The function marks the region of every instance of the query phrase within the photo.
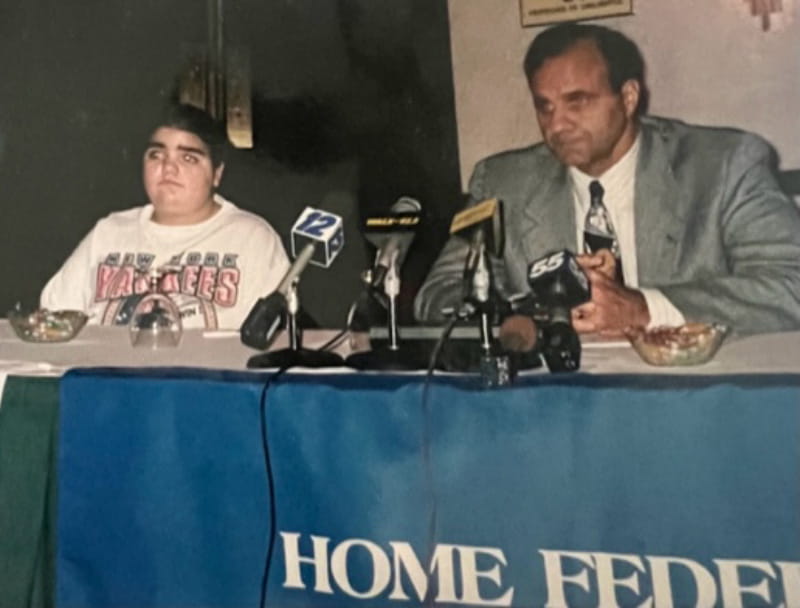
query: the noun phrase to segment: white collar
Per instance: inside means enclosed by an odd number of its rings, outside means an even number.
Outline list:
[[[635,174],[638,158],[638,152],[641,145],[641,138],[638,133],[633,144],[625,154],[599,177],[593,177],[572,166],[569,167],[569,172],[579,198],[583,204],[584,200],[588,206],[589,184],[596,180],[600,182],[606,192],[612,191],[619,185],[630,181]]]

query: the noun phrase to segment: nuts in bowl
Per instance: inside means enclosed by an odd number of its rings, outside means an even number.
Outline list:
[[[8,320],[18,337],[24,341],[40,343],[66,342],[74,338],[87,322],[88,316],[80,310],[62,310],[52,311],[43,309],[27,312],[17,309],[8,312]]]
[[[641,327],[628,328],[625,333],[632,346],[646,363],[658,366],[679,366],[698,365],[708,362],[715,354],[728,332],[727,326],[717,323],[689,323],[676,327],[659,327],[648,330]]]

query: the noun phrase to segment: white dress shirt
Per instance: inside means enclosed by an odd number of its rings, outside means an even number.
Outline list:
[[[570,167],[569,171],[573,184],[578,251],[584,251],[584,223],[590,204],[589,184],[596,179],[604,188],[603,203],[608,211],[618,240],[625,285],[629,287],[639,289],[646,301],[650,316],[650,327],[666,325],[682,325],[685,321],[683,315],[666,297],[660,290],[652,288],[639,288],[635,233],[634,202],[636,171],[640,146],[640,139],[638,135],[633,145],[620,160],[599,177],[593,177],[582,172],[574,167]]]

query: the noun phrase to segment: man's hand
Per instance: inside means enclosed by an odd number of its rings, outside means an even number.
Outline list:
[[[602,272],[588,268],[586,273],[591,283],[592,297],[590,301],[572,309],[572,320],[575,330],[579,333],[600,333],[605,336],[622,336],[625,328],[631,326],[647,326],[650,321],[650,316],[645,298],[640,291],[625,287]]]
[[[576,260],[582,269],[587,273],[591,270],[597,271],[610,279],[614,279],[617,275],[616,260],[610,250],[603,248],[593,253],[580,254],[576,256]]]

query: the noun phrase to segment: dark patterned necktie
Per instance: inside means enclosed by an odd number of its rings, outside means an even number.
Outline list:
[[[604,189],[598,180],[594,180],[589,184],[590,198],[590,206],[586,216],[584,227],[584,251],[589,254],[604,248],[608,249],[616,259],[617,267],[617,278],[622,282],[622,267],[618,239],[613,226],[609,212],[603,202]]]

